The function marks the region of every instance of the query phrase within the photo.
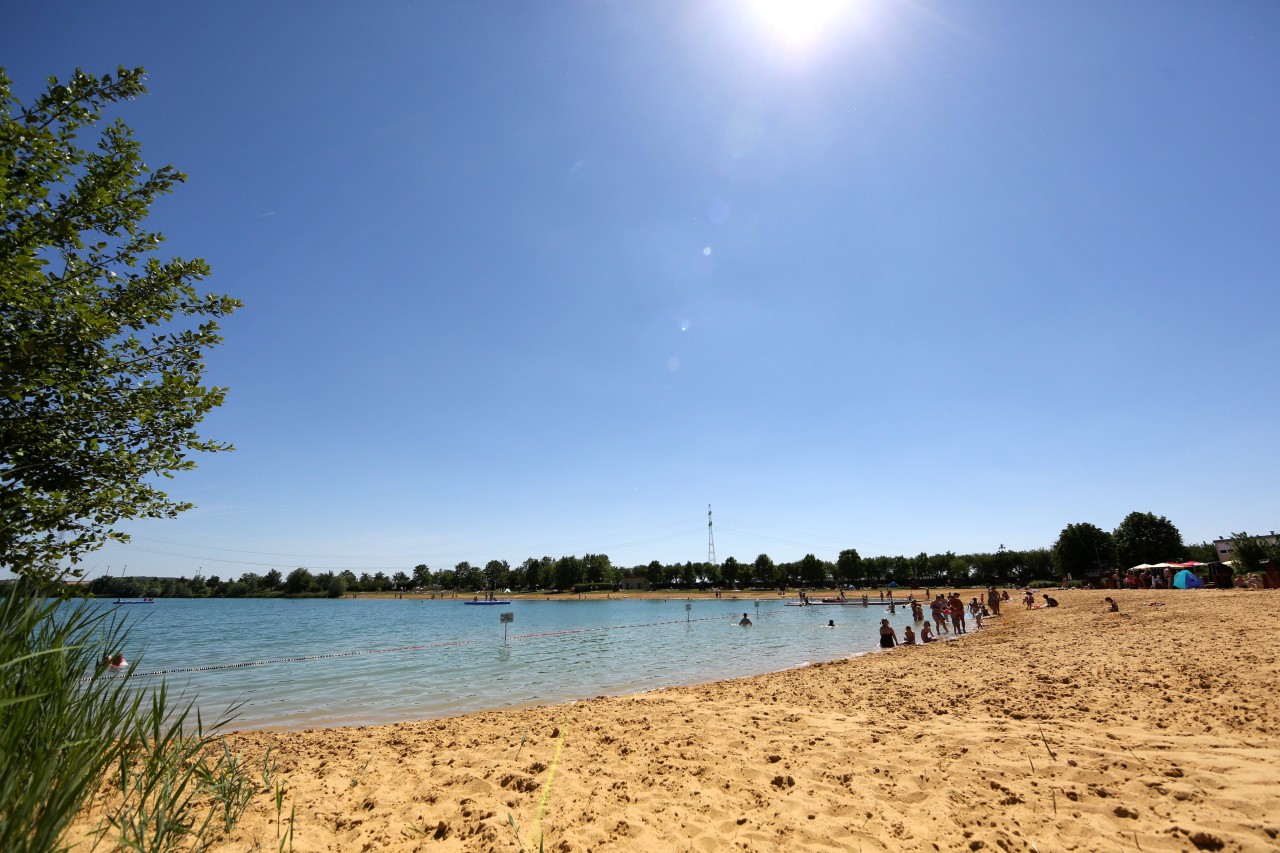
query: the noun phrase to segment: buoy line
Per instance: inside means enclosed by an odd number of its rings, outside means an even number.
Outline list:
[[[132,673],[129,677],[140,678],[187,673],[217,671],[265,666],[277,664],[327,660],[391,653],[398,653],[471,644],[478,641],[468,639],[397,647],[279,658],[191,667],[179,667]],[[566,635],[591,633],[697,622],[714,621],[736,618],[736,613],[728,616],[710,616],[691,619],[679,619],[611,626],[602,626],[514,635],[510,639],[521,640]]]

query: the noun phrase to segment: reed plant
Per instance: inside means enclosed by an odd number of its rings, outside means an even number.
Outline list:
[[[44,853],[68,849],[62,838],[67,828],[110,777],[119,796],[107,804],[107,820],[99,837],[112,829],[120,849],[166,851],[194,842],[198,846],[212,820],[219,792],[205,797],[200,782],[213,774],[205,758],[217,736],[215,731],[233,718],[234,707],[207,729],[192,701],[172,701],[163,682],[148,692],[132,683],[139,659],[123,672],[103,666],[103,656],[123,649],[130,635],[125,620],[115,610],[77,599],[65,600],[20,582],[0,597],[0,849],[8,853]],[[233,826],[224,810],[224,827]],[[238,764],[222,773],[238,773]],[[238,804],[233,787],[229,797]]]
[[[100,665],[102,654],[122,648],[129,634],[122,619],[85,601],[64,602],[19,585],[0,599],[0,850],[13,853],[59,850],[61,835],[126,749],[126,739],[141,712],[142,698],[122,677]]]
[[[109,810],[109,823],[116,835],[120,849],[154,853],[181,849],[183,846],[201,847],[217,807],[216,792],[210,792],[200,783],[214,774],[207,763],[207,754],[217,738],[216,731],[233,718],[234,708],[207,730],[192,698],[170,703],[167,685],[162,682],[149,694],[126,737],[124,753],[119,758],[117,781],[120,793],[117,806]],[[234,827],[235,819],[226,823],[228,833]],[[200,796],[206,793],[216,794],[213,800]]]

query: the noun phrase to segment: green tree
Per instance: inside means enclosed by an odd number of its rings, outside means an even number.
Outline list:
[[[1150,513],[1132,512],[1122,521],[1113,534],[1116,557],[1120,568],[1130,567],[1142,563],[1154,563],[1180,560],[1185,552],[1180,532],[1167,518]]]
[[[835,564],[835,576],[838,584],[843,585],[850,584],[859,585],[864,575],[864,568],[862,559],[857,550],[851,548],[840,551]]]
[[[265,591],[272,591],[278,589],[282,583],[283,577],[280,571],[276,569],[272,569],[265,574],[262,579],[261,588]]]
[[[805,555],[799,562],[797,566],[797,573],[802,584],[812,587],[817,587],[825,585],[826,579],[826,569],[824,563],[811,553]]]
[[[1052,564],[1061,576],[1069,574],[1078,579],[1101,573],[1101,564],[1113,558],[1115,545],[1112,535],[1090,523],[1082,522],[1067,525],[1061,532],[1052,549]]]
[[[772,559],[766,554],[763,553],[758,555],[753,564],[753,580],[758,585],[763,585],[767,586],[775,584],[779,580],[777,576],[777,567]]]
[[[138,517],[171,518],[192,505],[173,500],[156,486],[157,478],[195,467],[190,453],[228,450],[231,446],[201,438],[195,430],[204,416],[223,401],[225,389],[202,385],[205,351],[220,342],[216,320],[240,306],[230,296],[198,294],[195,284],[210,272],[204,260],[156,257],[162,236],[143,227],[152,203],[186,178],[170,166],[148,169],[130,130],[120,119],[102,128],[95,147],[81,148],[76,136],[98,123],[108,105],[144,94],[143,69],[122,69],[99,78],[77,70],[65,85],[51,79],[45,92],[24,107],[13,97],[10,80],[0,72],[0,419],[0,565],[27,577],[50,579],[108,541],[128,539],[116,529],[121,522]]]
[[[1218,561],[1218,555],[1214,544],[1210,542],[1202,542],[1200,543],[1191,543],[1185,544],[1185,554],[1188,560],[1207,563]]]
[[[597,583],[610,581],[614,573],[611,562],[608,556],[604,554],[586,554],[583,558],[583,564],[584,580],[589,583]]]
[[[413,583],[416,588],[424,588],[430,585],[431,575],[431,571],[428,565],[424,564],[419,564],[413,568]]]
[[[1247,532],[1231,533],[1233,541],[1232,548],[1232,560],[1235,572],[1243,575],[1260,572],[1260,562],[1269,559],[1280,559],[1280,544],[1274,544],[1264,537],[1250,536]]]
[[[563,556],[555,562],[553,570],[554,588],[561,590],[567,590],[572,588],[582,580],[582,568],[581,561],[575,556]]]
[[[733,556],[726,558],[720,569],[721,577],[725,584],[732,587],[738,583],[741,570],[741,565]]]
[[[508,562],[504,560],[495,560],[488,561],[483,572],[485,580],[486,589],[497,589],[505,586],[510,570]]]
[[[309,591],[313,583],[313,578],[311,573],[307,568],[299,567],[290,572],[285,581],[285,591],[289,594],[294,595]]]

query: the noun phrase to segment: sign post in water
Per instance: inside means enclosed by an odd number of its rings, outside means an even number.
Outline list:
[[[504,644],[507,640],[508,625],[514,621],[514,612],[504,612],[500,614],[500,621],[503,625],[504,629]]]
[[[691,621],[691,614],[690,616],[692,606],[691,602],[686,602],[685,606],[686,616],[686,621],[687,623]]]

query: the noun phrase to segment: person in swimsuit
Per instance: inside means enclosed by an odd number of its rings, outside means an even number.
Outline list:
[[[742,618],[738,624],[744,627],[748,627],[752,626],[752,622],[749,618],[747,613],[743,612]]]
[[[936,642],[937,638],[933,633],[930,623],[926,620],[921,628],[920,639],[922,643]]]
[[[1043,594],[1047,607],[1053,608],[1060,606],[1056,599],[1053,598],[1047,594]]]
[[[881,620],[881,624],[879,629],[880,635],[880,646],[883,648],[894,648],[897,644],[897,637],[894,629],[890,626],[887,618]]]
[[[916,645],[916,640],[912,627],[908,625],[904,627],[904,634],[903,645]]]
[[[966,633],[965,627],[964,604],[958,593],[953,593],[949,605],[953,631],[957,635]]]
[[[1107,612],[1119,612],[1119,608],[1117,603],[1110,597],[1103,598],[1107,605]]]

